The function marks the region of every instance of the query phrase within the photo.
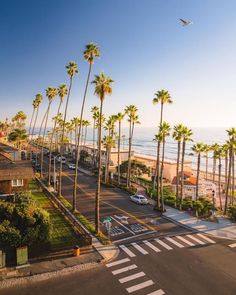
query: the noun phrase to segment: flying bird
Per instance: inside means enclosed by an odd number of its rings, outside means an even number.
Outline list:
[[[182,24],[182,26],[188,26],[193,24],[193,22],[187,20],[181,19],[179,19]]]

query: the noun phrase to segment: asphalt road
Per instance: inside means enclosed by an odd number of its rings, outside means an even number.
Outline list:
[[[118,189],[102,187],[101,202],[101,221],[109,216],[112,220],[113,234],[112,239],[120,249],[120,254],[108,267],[102,264],[93,269],[64,276],[37,283],[33,283],[6,290],[0,290],[0,294],[8,295],[49,294],[79,294],[83,295],[90,294],[116,294],[159,295],[163,294],[182,295],[188,294],[215,295],[236,295],[236,248],[232,249],[228,246],[230,241],[197,234],[187,230],[163,218],[153,211],[152,206],[139,206],[129,201],[128,194]],[[94,199],[96,187],[96,178],[79,173],[79,187],[77,199],[77,209],[93,222],[94,219]],[[63,194],[67,200],[72,201],[73,172],[64,167],[63,186]],[[122,219],[122,215],[128,217]]]

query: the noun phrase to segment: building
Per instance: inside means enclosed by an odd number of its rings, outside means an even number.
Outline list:
[[[170,182],[171,182],[176,175],[176,168],[177,164],[176,161],[171,160],[169,159],[165,159],[164,161],[163,174],[163,178]],[[154,177],[156,170],[156,157],[148,155],[138,154],[139,153],[134,153],[134,157],[133,158],[138,161],[141,162],[147,166],[151,171],[151,175],[153,175]],[[190,173],[191,173],[192,169],[191,166],[192,162],[190,161],[185,161],[184,164],[184,170]]]
[[[21,160],[21,155],[19,150],[4,143],[0,143],[0,195],[10,195],[19,192],[28,190],[30,181],[33,177],[33,169],[30,161],[25,161]]]
[[[184,197],[191,197],[194,201],[196,198],[196,186],[197,180],[193,173],[184,171],[184,184],[183,193]],[[210,181],[206,181],[205,179],[201,178],[199,178],[199,182],[198,189],[199,190],[198,194],[199,196],[210,197],[212,196],[212,191],[216,189],[215,185]],[[172,181],[171,185],[174,192],[176,192],[177,182],[177,177],[175,176]],[[179,189],[180,191],[181,175],[181,171],[179,174]]]

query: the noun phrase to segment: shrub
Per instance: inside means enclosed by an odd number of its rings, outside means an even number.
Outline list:
[[[234,221],[236,221],[236,205],[230,205],[227,212],[228,212],[229,217]]]

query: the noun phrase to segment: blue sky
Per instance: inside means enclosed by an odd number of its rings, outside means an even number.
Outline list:
[[[91,41],[96,42],[100,47],[102,56],[93,66],[93,75],[103,71],[115,81],[112,96],[106,99],[104,110],[107,114],[113,114],[123,110],[126,105],[133,104],[138,105],[140,118],[143,126],[155,126],[159,120],[159,107],[152,105],[153,93],[163,88],[168,89],[174,102],[171,106],[166,106],[164,118],[172,124],[181,122],[191,127],[198,126],[221,126],[226,127],[235,125],[236,95],[236,0],[120,0],[93,0],[89,1],[73,0],[34,0],[8,1],[0,0],[0,34],[1,38],[0,71],[0,95],[1,105],[0,120],[13,115],[19,110],[25,110],[30,117],[32,109],[31,104],[36,93],[41,92],[45,95],[45,89],[49,86],[57,86],[64,82],[68,83],[65,67],[68,61],[73,60],[77,62],[80,72],[75,79],[69,109],[69,118],[79,115],[80,108],[88,67],[82,55],[85,44]],[[93,95],[93,86],[90,85],[86,107],[86,116],[89,120],[91,106],[98,104],[98,98]],[[178,21],[179,17],[192,20],[194,24],[188,27],[182,27]],[[56,100],[50,115],[54,115],[57,105]],[[47,105],[45,96],[41,114]]]

